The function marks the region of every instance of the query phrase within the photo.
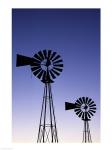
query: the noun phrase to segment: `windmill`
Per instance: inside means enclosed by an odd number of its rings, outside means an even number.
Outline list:
[[[21,66],[30,65],[32,73],[44,83],[44,91],[42,105],[41,113],[40,118],[39,128],[38,132],[37,143],[47,143],[45,142],[57,143],[58,141],[57,129],[56,124],[55,113],[54,109],[52,92],[51,87],[51,83],[53,83],[55,78],[61,74],[63,67],[63,62],[60,55],[59,55],[51,50],[46,50],[46,49],[42,51],[40,51],[33,56],[32,58],[30,57],[25,56],[17,54],[17,60],[16,65],[17,67]]]
[[[89,127],[89,121],[91,121],[91,117],[95,115],[94,114],[96,111],[96,105],[92,99],[87,97],[82,97],[78,99],[77,99],[75,103],[73,103],[65,102],[65,110],[75,109],[74,110],[77,116],[83,120],[84,124],[83,136],[83,140],[82,142],[86,143],[90,143],[92,142],[91,135]]]

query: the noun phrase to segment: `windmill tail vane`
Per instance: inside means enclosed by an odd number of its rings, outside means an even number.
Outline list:
[[[19,67],[28,65],[32,65],[34,63],[35,64],[36,63],[36,59],[28,57],[23,55],[17,54],[16,65],[16,67]]]

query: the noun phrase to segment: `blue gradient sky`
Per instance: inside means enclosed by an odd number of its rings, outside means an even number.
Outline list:
[[[31,57],[40,50],[47,49],[51,49],[55,51],[60,54],[63,59],[64,63],[64,69],[60,76],[56,78],[55,82],[52,86],[53,95],[55,108],[55,113],[57,122],[58,134],[60,142],[81,142],[82,140],[83,122],[75,115],[74,111],[65,111],[64,106],[65,101],[73,102],[78,98],[83,96],[87,96],[92,98],[95,102],[97,106],[97,111],[90,124],[91,133],[93,142],[99,142],[100,138],[100,10],[98,9],[12,9],[12,55],[13,63],[12,61],[13,71],[12,83],[13,93],[12,97],[13,99],[13,142],[31,142],[36,143],[39,122],[43,91],[44,84],[32,74],[29,66],[21,67],[16,69],[16,55],[17,53]]]

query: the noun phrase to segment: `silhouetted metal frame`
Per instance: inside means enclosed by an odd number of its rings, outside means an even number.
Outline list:
[[[55,140],[55,142],[59,143],[58,142],[58,140],[57,129],[56,125],[55,112],[53,103],[52,92],[51,95],[51,107],[53,108],[53,112],[54,124],[55,136],[54,135]],[[50,92],[51,90],[51,84],[50,86]],[[53,133],[54,134],[54,130]]]
[[[86,143],[92,143],[91,135],[89,127],[89,122],[88,121],[84,121],[84,126],[83,137],[83,141],[81,142]]]
[[[37,143],[43,143],[41,142],[45,143],[46,141],[53,143],[58,143],[58,138],[57,133],[56,122],[54,109],[53,100],[52,94],[51,85],[50,83],[45,83],[44,92],[42,106],[40,118],[40,120],[38,134]],[[50,120],[49,124],[46,124],[46,108],[48,104],[50,114],[49,114],[50,119],[49,122]],[[51,141],[50,141],[49,136],[49,132],[51,132]],[[46,127],[47,128],[50,128],[47,133]],[[46,139],[44,138],[46,137]],[[46,136],[45,135],[46,133]]]

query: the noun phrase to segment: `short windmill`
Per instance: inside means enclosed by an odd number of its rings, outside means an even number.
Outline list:
[[[91,135],[89,127],[89,121],[91,121],[91,117],[95,115],[94,114],[96,111],[96,105],[92,99],[87,97],[82,97],[78,99],[77,99],[75,103],[73,103],[65,102],[65,110],[66,110],[74,109],[75,112],[78,117],[82,119],[84,123],[83,138],[83,142],[86,143],[90,143],[92,142]]]
[[[54,109],[52,92],[51,87],[51,83],[53,83],[55,78],[61,74],[63,67],[63,62],[60,55],[59,55],[51,50],[46,50],[46,49],[42,51],[40,51],[33,56],[34,57],[29,57],[17,54],[17,58],[16,65],[17,67],[29,65],[31,68],[32,73],[44,83],[44,92],[43,96],[42,107],[41,111],[39,127],[38,134],[37,142],[39,143],[43,142],[42,143],[48,142],[55,143],[59,142],[58,141],[57,127],[56,124],[55,113]]]

